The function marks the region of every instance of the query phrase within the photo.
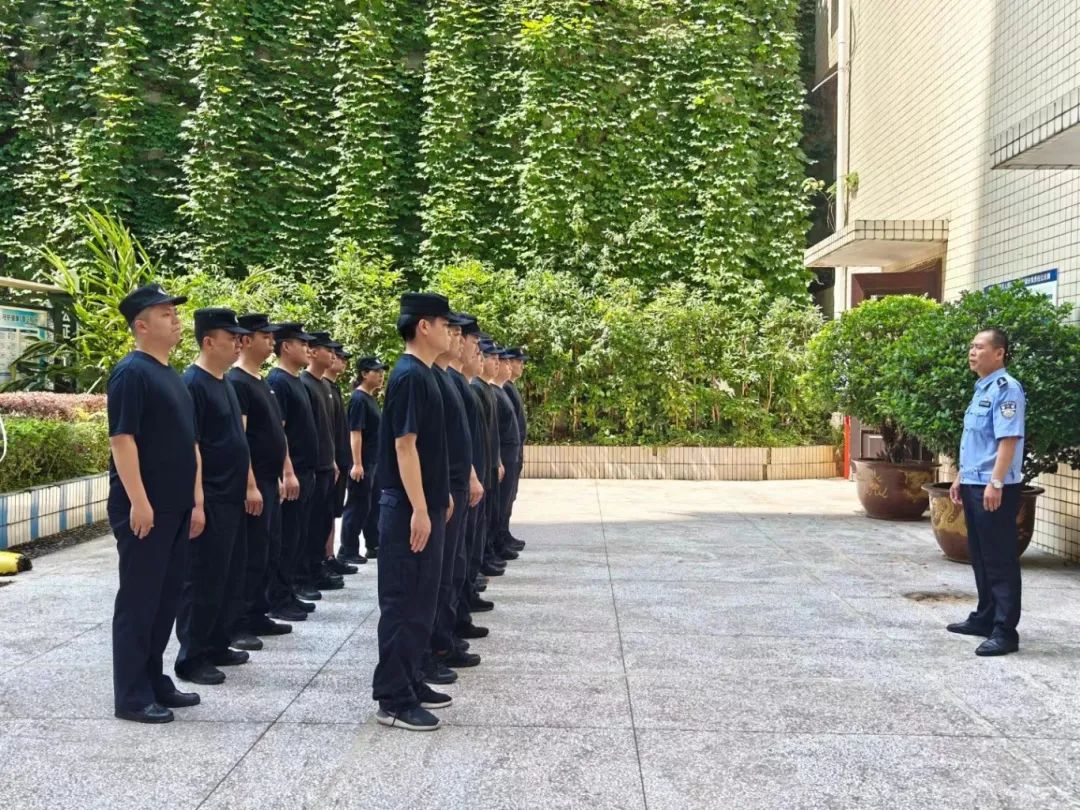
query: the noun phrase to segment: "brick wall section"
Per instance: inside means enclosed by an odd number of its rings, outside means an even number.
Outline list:
[[[1080,303],[1080,170],[991,170],[992,138],[1080,85],[1080,4],[1074,0],[852,0],[850,170],[859,173],[860,187],[850,202],[849,219],[949,219],[950,235],[944,266],[944,297],[953,298],[961,291],[1055,267],[1059,270],[1059,301]],[[1039,506],[1035,544],[1080,561],[1080,475],[1069,470],[1037,482],[1048,489]]]

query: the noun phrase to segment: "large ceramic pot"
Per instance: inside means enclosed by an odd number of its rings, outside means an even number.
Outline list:
[[[946,557],[955,562],[970,563],[965,517],[962,506],[952,503],[949,495],[950,483],[944,482],[924,485],[930,499],[931,526],[937,543]],[[1036,498],[1046,490],[1033,486],[1025,486],[1022,492],[1017,518],[1018,538],[1018,555],[1022,555],[1031,542],[1034,527]]]
[[[920,462],[896,463],[875,459],[854,459],[858,497],[868,516],[872,518],[894,520],[919,520],[929,506],[929,498],[922,486],[934,481],[937,464]]]

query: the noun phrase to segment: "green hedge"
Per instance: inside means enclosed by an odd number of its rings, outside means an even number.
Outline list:
[[[62,421],[9,415],[3,417],[7,433],[7,454],[0,466],[0,492],[16,491],[35,486],[102,472],[108,468],[109,452],[108,428],[105,413],[98,413],[78,421]]]

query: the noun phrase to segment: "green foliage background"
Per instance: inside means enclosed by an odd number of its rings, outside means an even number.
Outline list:
[[[797,0],[430,0],[0,0],[0,273],[30,278],[43,269],[42,245],[63,252],[79,237],[78,213],[86,206],[114,211],[169,272],[214,272],[241,279],[255,266],[303,277],[325,272],[343,242],[372,257],[387,257],[413,284],[449,262],[472,259],[522,275],[538,268],[566,272],[588,287],[598,276],[638,279],[651,290],[679,281],[701,290],[722,273],[761,281],[770,294],[803,295],[809,277],[799,257],[806,225],[803,178]]]

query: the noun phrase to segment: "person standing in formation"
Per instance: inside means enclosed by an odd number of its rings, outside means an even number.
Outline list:
[[[348,476],[348,491],[342,522],[339,558],[346,563],[363,564],[377,556],[378,542],[378,504],[376,478],[381,412],[375,396],[382,386],[387,366],[376,357],[371,356],[358,359],[355,386],[348,405],[347,413],[352,463]],[[360,536],[363,532],[367,556],[360,556]]]

